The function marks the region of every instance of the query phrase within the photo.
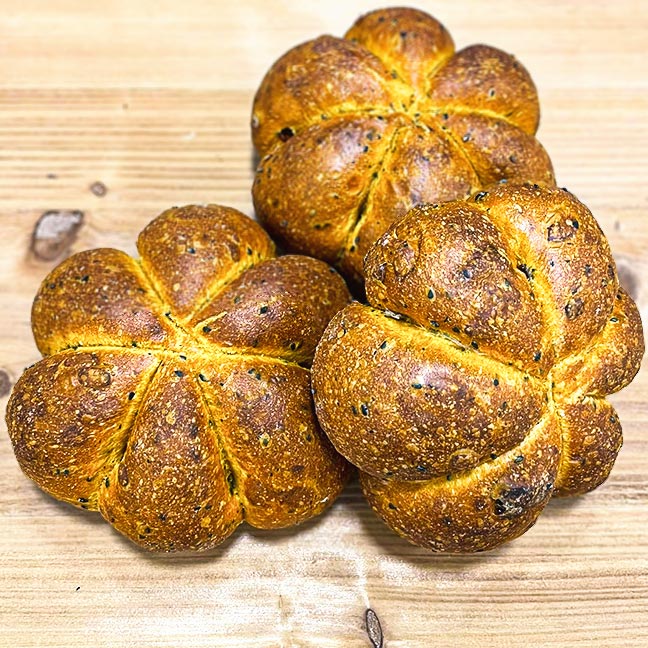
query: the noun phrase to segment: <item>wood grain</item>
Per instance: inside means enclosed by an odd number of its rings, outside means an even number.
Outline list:
[[[372,645],[363,624],[368,606],[380,619],[386,648],[456,646],[648,646],[648,373],[644,369],[630,387],[612,398],[624,425],[625,444],[609,481],[588,497],[552,502],[535,527],[519,540],[492,553],[468,557],[430,555],[393,535],[369,510],[354,483],[330,512],[298,529],[272,533],[243,529],[217,550],[204,555],[152,556],[142,553],[95,516],[52,501],[20,474],[3,423],[0,427],[0,646],[266,647],[367,647]],[[0,367],[12,382],[39,357],[30,334],[29,315],[35,289],[55,262],[38,262],[28,252],[32,228],[42,212],[55,209],[82,209],[86,219],[70,251],[109,245],[133,253],[135,236],[145,223],[166,207],[191,202],[221,202],[252,214],[250,191],[254,163],[248,125],[252,96],[268,65],[289,47],[327,30],[340,35],[359,13],[375,7],[370,1],[311,3],[251,1],[235,3],[202,0],[87,3],[79,0],[4,0],[0,17],[0,223]],[[648,79],[645,73],[648,6],[640,0],[514,3],[464,0],[453,3],[414,3],[444,21],[460,47],[480,40],[514,53],[533,74],[543,103],[540,137],[553,158],[559,180],[590,206],[609,238],[624,284],[638,301],[644,323],[648,314],[648,231],[644,222],[648,201]],[[95,181],[107,186],[103,197],[90,190]]]

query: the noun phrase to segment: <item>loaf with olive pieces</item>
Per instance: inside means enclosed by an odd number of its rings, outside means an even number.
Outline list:
[[[637,306],[620,286],[607,240],[589,210],[566,190],[529,185],[500,184],[464,200],[418,207],[388,229],[369,251],[365,261],[367,305],[352,303],[333,318],[317,348],[312,373],[317,417],[338,451],[361,470],[361,486],[372,507],[395,531],[417,544],[435,551],[466,552],[486,550],[521,534],[531,526],[552,495],[569,495],[587,492],[606,480],[622,443],[620,419],[605,397],[630,383],[639,368],[645,345]]]
[[[98,249],[77,253],[52,271],[42,284],[32,307],[33,336],[45,358],[25,371],[13,390],[7,409],[8,429],[21,469],[43,489],[58,499],[99,512],[118,530],[147,549],[163,551],[207,549],[223,541],[243,520],[259,528],[286,527],[317,515],[337,498],[351,470],[319,430],[311,403],[309,366],[318,340],[329,319],[351,299],[342,277],[323,262],[300,256],[275,257],[274,244],[258,224],[233,209],[213,205],[173,208],[152,221],[138,236],[139,261],[116,249]]]
[[[260,158],[253,189],[255,213],[271,234],[288,249],[314,256],[336,265],[355,285],[362,285],[362,260],[368,248],[389,226],[417,203],[445,201],[465,196],[501,178],[553,184],[553,171],[548,155],[534,136],[540,118],[537,92],[529,73],[510,55],[487,45],[474,45],[456,52],[451,36],[439,22],[422,11],[404,8],[376,10],[359,18],[342,39],[325,35],[291,49],[269,69],[255,96],[252,118],[253,141]]]

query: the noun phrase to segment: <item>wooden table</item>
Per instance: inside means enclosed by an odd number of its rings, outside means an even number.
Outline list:
[[[42,494],[18,469],[3,425],[0,435],[0,645],[4,647],[53,646],[62,647],[361,647],[372,646],[363,623],[368,606],[381,620],[386,647],[487,646],[648,646],[648,373],[644,370],[630,387],[612,398],[623,423],[626,441],[610,480],[594,493],[578,499],[552,502],[535,527],[519,540],[492,553],[467,557],[429,555],[395,536],[371,512],[354,485],[327,514],[297,530],[270,533],[244,528],[218,549],[205,555],[147,555],[122,538],[98,517],[61,504]],[[30,334],[30,303],[41,280],[56,262],[37,261],[28,251],[34,222],[47,210],[82,210],[86,218],[70,251],[112,245],[133,253],[136,234],[145,223],[169,205],[218,201],[252,213],[250,194],[253,162],[248,123],[253,92],[269,64],[289,47],[326,31],[339,35],[362,12],[375,7],[369,1],[295,2],[144,1],[4,0],[0,5],[0,314],[1,404],[4,412],[7,388],[38,355]],[[544,110],[539,136],[553,157],[558,179],[590,206],[609,238],[624,285],[638,301],[645,322],[648,311],[648,162],[647,4],[639,0],[596,1],[538,0],[531,2],[462,0],[418,4],[444,21],[460,47],[480,40],[514,53],[533,74]]]

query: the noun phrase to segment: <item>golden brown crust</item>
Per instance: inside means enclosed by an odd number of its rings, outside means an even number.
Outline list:
[[[500,118],[520,128],[523,132],[532,135],[537,131],[539,119],[539,103],[535,86],[527,70],[512,56],[495,48],[484,45],[474,45],[457,52],[442,68],[437,70],[429,77],[430,83],[427,96],[428,100],[438,107],[438,112],[449,110],[472,110],[477,114],[483,112]]]
[[[103,345],[109,342],[120,346],[135,346],[140,345],[163,348],[176,342],[175,327],[161,314],[162,308],[151,309],[151,303],[157,303],[155,292],[136,261],[121,251],[109,249],[98,249],[81,252],[67,259],[54,269],[41,284],[32,307],[33,332],[37,346],[44,355],[56,353],[68,348]]]
[[[365,472],[398,480],[428,480],[434,476],[472,468],[494,455],[499,455],[520,443],[546,410],[546,396],[540,383],[527,374],[464,347],[440,333],[429,332],[387,316],[383,312],[353,303],[335,316],[320,343],[314,363],[313,380],[319,420],[337,449],[352,463]],[[327,407],[332,402],[345,406]]]
[[[341,272],[359,286],[365,280],[360,273],[364,257],[371,246],[394,220],[394,214],[405,214],[413,204],[447,201],[460,196],[467,196],[480,185],[471,163],[462,154],[458,155],[456,146],[436,126],[432,127],[422,123],[405,125],[401,125],[392,135],[389,150],[383,154],[380,168],[368,189],[359,209],[358,219],[354,228],[346,239],[346,245],[340,264]]]
[[[345,276],[360,284],[362,280],[362,259],[371,244],[393,222],[419,202],[439,202],[463,196],[501,178],[553,184],[553,170],[546,152],[533,136],[539,116],[537,93],[528,73],[512,56],[484,45],[469,47],[456,54],[449,34],[438,21],[421,11],[392,7],[363,15],[342,39],[325,36],[296,47],[279,59],[267,73],[255,98],[252,120],[253,138],[261,159],[253,189],[254,204],[258,217],[288,249],[307,253],[337,264]],[[376,141],[362,141],[362,129],[380,119],[386,124]]]
[[[367,13],[358,19],[345,35],[345,39],[359,44],[377,56],[390,71],[394,71],[407,84],[424,91],[426,87],[427,75],[446,61],[454,52],[454,44],[450,35],[443,25],[423,11],[409,8],[388,8]]]
[[[397,84],[379,59],[365,49],[348,40],[326,36],[322,36],[291,49],[274,64],[274,74],[265,77],[255,96],[252,120],[252,131],[254,144],[261,156],[267,154],[277,141],[286,141],[309,126],[335,116],[352,113],[366,113],[393,101],[399,90],[401,103],[409,98],[406,86]]]
[[[262,358],[250,357],[205,367],[202,372],[206,380],[200,382],[204,397],[212,414],[215,429],[232,467],[234,489],[244,508],[246,522],[259,528],[277,528],[296,524],[319,513],[336,499],[347,480],[350,467],[341,461],[329,441],[321,432],[315,418],[310,393],[310,372],[302,367]]]
[[[552,416],[542,420],[518,447],[493,461],[479,466],[471,472],[441,477],[425,482],[386,481],[361,472],[361,486],[373,509],[395,531],[412,542],[433,551],[462,553],[488,550],[520,535],[532,526],[551,496],[559,458],[560,436]]]
[[[367,298],[373,306],[404,314],[423,327],[441,332],[458,340],[466,346],[479,349],[504,362],[512,362],[525,371],[538,375],[547,370],[551,361],[546,353],[538,359],[537,354],[544,351],[542,314],[526,276],[512,264],[507,249],[509,242],[478,206],[472,202],[419,206],[382,236],[367,257],[365,269]]]
[[[307,130],[299,137],[292,138],[261,161],[255,177],[253,195],[256,212],[266,214],[264,223],[271,235],[290,242],[288,246],[331,263],[337,262],[350,230],[359,217],[360,207],[370,188],[374,174],[378,173],[383,155],[400,123],[399,118],[381,119],[367,114],[333,118]],[[318,171],[305,183],[304,177],[311,174],[314,166]]]
[[[121,532],[148,549],[167,551],[210,548],[229,536],[244,518],[240,502],[228,485],[228,469],[221,456],[221,445],[213,429],[214,424],[203,402],[196,376],[186,373],[186,363],[168,358],[160,367],[151,381],[128,435],[128,442],[124,455],[101,485],[99,496],[99,507],[103,516]]]
[[[619,286],[607,241],[588,209],[565,190],[507,183],[477,193],[467,200],[416,208],[386,231],[366,256],[368,306],[352,303],[332,319],[317,348],[312,373],[316,410],[322,427],[340,452],[361,469],[362,487],[375,510],[400,534],[421,545],[439,551],[475,551],[489,548],[519,535],[531,525],[548,499],[554,483],[558,495],[587,492],[607,479],[621,444],[621,428],[616,414],[604,397],[626,385],[638,370],[645,349],[638,308]],[[502,520],[496,508],[515,513]],[[460,471],[459,479],[438,476]]]
[[[579,353],[568,357],[554,368],[553,372],[554,392],[572,394],[576,385],[575,398],[582,395],[600,397],[617,392],[630,383],[639,370],[645,349],[643,330],[641,320],[637,306],[623,289],[619,288],[608,323],[586,348]]]
[[[27,370],[14,389],[7,408],[7,424],[18,461],[24,472],[46,491],[67,502],[99,511],[120,531],[147,549],[165,551],[209,548],[222,541],[245,519],[258,526],[286,526],[318,514],[336,498],[349,476],[349,468],[318,429],[312,411],[308,369],[314,346],[331,316],[351,299],[342,278],[322,262],[302,257],[273,258],[273,245],[260,226],[233,209],[191,206],[168,211],[148,226],[139,238],[142,265],[116,250],[96,250],[72,256],[45,280],[34,305],[34,331],[41,350],[52,354]],[[263,434],[274,440],[272,453],[255,451]],[[257,330],[258,346],[249,338],[258,314],[269,315]],[[231,311],[223,310],[243,289],[250,292]],[[236,470],[250,474],[237,485]]]
[[[604,482],[610,473],[622,444],[622,432],[619,418],[611,404],[602,398],[585,397],[578,401],[561,403],[557,411],[557,418],[561,427],[562,436],[560,464],[556,481],[556,495],[575,495],[589,492]]]
[[[152,221],[139,235],[137,245],[141,258],[141,265],[163,301],[171,308],[177,321],[185,320],[222,288],[224,284],[237,277],[255,264],[275,256],[274,245],[266,233],[253,221],[234,209],[217,205],[198,206],[190,205],[168,210]]]
[[[223,348],[229,348],[247,353],[274,356],[293,362],[310,364],[317,344],[328,322],[350,298],[344,281],[331,266],[312,258],[295,255],[288,255],[261,263],[243,274],[224,289],[195,316],[190,324],[198,335]]]
[[[549,156],[537,139],[514,124],[496,115],[484,114],[475,111],[464,113],[445,113],[433,120],[428,120],[430,124],[439,126],[445,135],[470,165],[478,180],[473,186],[475,190],[505,178],[511,182],[524,182],[530,179],[541,184],[552,185],[554,181],[552,168]],[[442,202],[441,198],[433,202]],[[452,197],[460,197],[460,193]]]

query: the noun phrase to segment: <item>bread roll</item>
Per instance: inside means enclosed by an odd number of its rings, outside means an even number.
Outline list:
[[[368,306],[353,302],[332,319],[317,348],[312,373],[317,417],[338,451],[360,469],[362,488],[373,509],[399,534],[434,551],[469,552],[485,550],[518,536],[532,525],[552,495],[582,494],[606,480],[622,443],[618,415],[605,397],[627,385],[638,371],[644,351],[642,325],[636,305],[619,286],[615,266],[606,238],[588,209],[566,190],[504,183],[474,194],[469,200],[416,207],[375,242],[365,260]]]
[[[342,278],[323,262],[301,256],[276,257],[273,243],[259,225],[233,209],[213,205],[173,208],[152,221],[138,237],[139,261],[113,248],[77,253],[52,271],[42,284],[33,305],[32,320],[35,339],[44,359],[27,369],[14,388],[7,409],[7,425],[17,459],[26,475],[56,498],[90,510],[98,510],[118,530],[146,549],[161,551],[209,549],[224,540],[243,520],[260,528],[286,527],[317,515],[335,500],[348,478],[349,468],[318,428],[311,404],[309,366],[318,340],[329,319],[351,299]]]
[[[325,35],[291,49],[272,66],[264,78],[253,102],[252,129],[254,143],[260,158],[252,193],[257,215],[272,235],[289,249],[315,256],[337,266],[355,285],[362,285],[362,259],[372,243],[397,219],[418,203],[444,201],[467,196],[487,184],[504,178],[553,184],[553,173],[549,157],[534,136],[540,119],[537,92],[527,71],[510,55],[486,45],[473,45],[457,52],[448,31],[430,15],[415,9],[393,8],[374,11],[358,19],[343,39]]]

